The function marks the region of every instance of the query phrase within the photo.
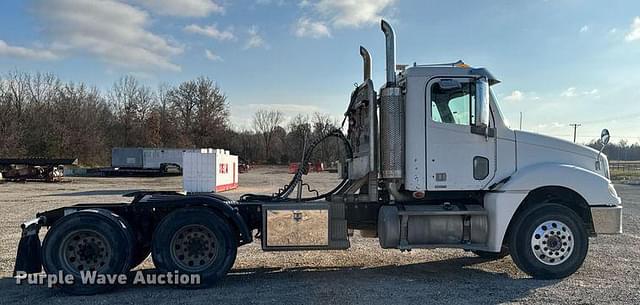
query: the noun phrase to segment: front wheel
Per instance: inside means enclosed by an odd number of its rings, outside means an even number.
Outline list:
[[[510,252],[515,263],[521,270],[537,279],[557,279],[566,277],[574,273],[583,263],[588,250],[588,236],[580,216],[565,206],[553,203],[545,203],[526,211],[516,219],[516,223],[511,233]]]

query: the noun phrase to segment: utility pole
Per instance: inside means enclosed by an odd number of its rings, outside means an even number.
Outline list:
[[[573,139],[574,144],[576,141],[577,127],[581,126],[581,124],[576,123],[570,124],[568,124],[574,128]]]
[[[523,114],[524,113],[520,112],[519,128],[519,130],[522,130],[522,128]]]

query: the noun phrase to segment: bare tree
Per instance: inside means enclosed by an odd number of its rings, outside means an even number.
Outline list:
[[[290,160],[299,161],[302,155],[305,148],[305,141],[308,141],[312,134],[311,124],[307,115],[298,114],[289,122],[288,127],[287,143]]]
[[[317,112],[315,112],[312,119],[313,131],[313,135],[317,138],[321,137],[336,128],[337,122],[332,122],[330,115]],[[328,141],[323,141],[318,148],[315,157],[317,161],[328,162],[335,161],[336,157],[337,147],[334,142]]]
[[[275,110],[270,110],[260,109],[254,114],[253,123],[254,130],[258,133],[262,135],[264,143],[265,149],[265,159],[269,161],[271,157],[272,139],[277,129],[283,121],[284,118],[282,112]]]
[[[253,162],[260,158],[260,154],[262,150],[262,136],[256,133],[251,130],[243,130],[239,131],[229,130],[227,132],[227,137],[229,140],[229,150],[233,153],[237,154],[241,159],[247,162]]]
[[[197,111],[194,123],[194,142],[199,146],[218,147],[223,141],[224,130],[227,126],[229,113],[226,95],[221,90],[210,78],[200,77],[195,80],[197,87]]]
[[[227,120],[229,113],[226,94],[225,96],[219,88],[210,78],[200,77],[195,80],[185,81],[178,86],[167,93],[167,97],[173,108],[178,113],[178,126],[182,133],[187,135],[190,141],[190,145],[201,146],[216,146],[222,143],[223,132],[227,127]]]
[[[180,135],[177,126],[177,116],[171,104],[171,101],[169,97],[169,92],[172,88],[167,84],[162,84],[157,88],[156,99],[157,99],[155,112],[159,114],[159,128],[160,146],[165,147],[179,147]]]
[[[112,113],[106,102],[95,88],[89,88],[83,84],[64,83],[52,74],[32,74],[14,72],[6,75],[0,83],[0,155],[20,157],[30,156],[51,157],[79,157],[86,164],[103,164],[108,156],[109,150],[107,132],[111,128]]]
[[[24,146],[21,140],[24,124],[26,120],[23,116],[27,103],[27,85],[26,80],[28,76],[27,74],[14,71],[5,75],[0,81],[0,154],[7,156],[14,156],[24,154]]]
[[[122,139],[120,145],[127,146],[139,146],[144,145],[144,123],[147,115],[154,102],[154,98],[150,88],[142,85],[132,76],[126,76],[119,79],[113,86],[108,95],[109,100],[113,103],[120,127],[119,132]]]

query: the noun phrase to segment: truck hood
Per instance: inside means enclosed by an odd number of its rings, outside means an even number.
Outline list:
[[[515,131],[517,147],[517,168],[521,169],[533,165],[544,163],[558,163],[577,166],[593,172],[603,176],[606,176],[604,168],[608,166],[608,162],[603,154],[600,158],[603,164],[600,168],[596,168],[596,161],[598,157],[598,151],[584,145],[580,145],[561,139],[529,132],[519,131]]]
[[[522,131],[515,131],[517,141],[520,143],[532,145],[551,150],[554,150],[565,153],[570,153],[580,155],[586,157],[595,159],[598,155],[598,151],[594,149],[584,145],[575,144],[575,143],[561,139],[544,135]]]

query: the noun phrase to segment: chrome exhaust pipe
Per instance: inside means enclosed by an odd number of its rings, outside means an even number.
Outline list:
[[[390,24],[383,19],[381,22],[381,28],[385,35],[386,39],[386,75],[387,85],[392,84],[394,87],[396,84],[396,75],[395,71],[396,63],[396,55],[395,51],[396,43],[394,31]]]
[[[363,60],[363,77],[365,82],[370,79],[371,79],[371,58],[369,53],[365,47],[361,46],[360,47],[360,55],[362,56]]]
[[[381,175],[385,182],[386,188],[393,197],[395,201],[406,201],[408,197],[401,193],[400,187],[403,183],[404,177],[404,102],[400,87],[398,85],[396,75],[396,55],[395,48],[396,44],[394,31],[390,24],[383,20],[381,22],[381,28],[385,35],[386,45],[386,84],[382,89],[380,95],[380,135]]]

